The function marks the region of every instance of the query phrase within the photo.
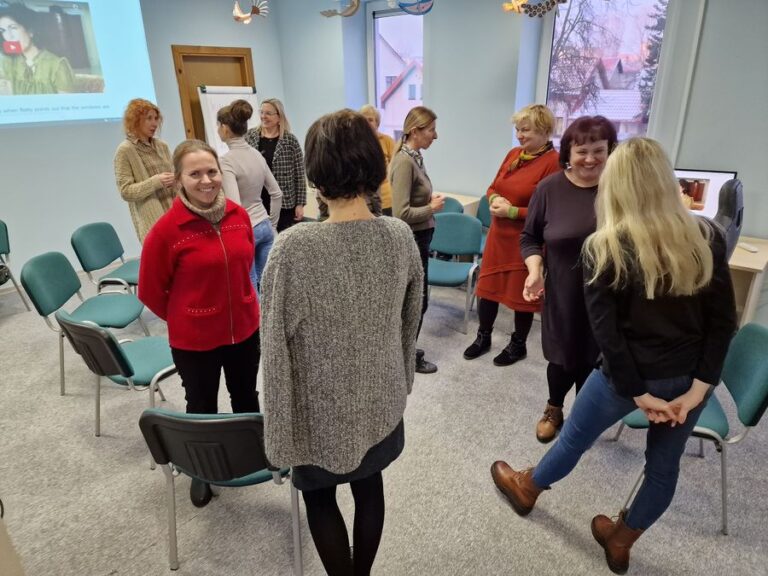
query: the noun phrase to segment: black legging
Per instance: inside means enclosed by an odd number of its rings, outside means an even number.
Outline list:
[[[563,366],[556,364],[550,362],[547,367],[547,376],[549,391],[549,398],[548,403],[553,406],[562,407],[566,396],[575,383],[577,395],[586,379],[592,371],[592,367],[587,366],[570,370],[566,370]]]
[[[329,576],[369,576],[380,542],[384,524],[385,508],[382,473],[378,472],[368,477],[350,483],[355,506],[353,530],[354,560],[350,557],[349,539],[345,523],[336,500],[336,486],[303,492],[307,518],[311,534],[324,568]]]
[[[428,307],[428,270],[429,250],[434,231],[434,227],[426,230],[414,231],[414,238],[418,248],[424,275],[422,305],[421,316],[417,332],[417,340],[421,329],[424,315]]]
[[[488,299],[478,298],[479,329],[484,332],[492,332],[499,309],[499,303]],[[532,326],[534,316],[533,312],[514,311],[514,331],[518,338],[524,342],[526,341]]]

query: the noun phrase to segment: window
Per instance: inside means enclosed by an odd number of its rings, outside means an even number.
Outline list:
[[[633,136],[646,135],[667,13],[667,0],[639,0],[611,3],[604,0],[571,0],[568,4],[559,6],[555,19],[547,93],[547,104],[556,116],[556,143],[573,120],[584,115],[602,115],[614,122],[620,140]]]
[[[410,109],[422,103],[420,91],[416,86],[421,86],[423,75],[423,19],[406,14],[399,10],[390,10],[372,11],[373,53],[373,75],[374,103],[381,113],[380,131],[394,137],[401,132],[405,117]]]

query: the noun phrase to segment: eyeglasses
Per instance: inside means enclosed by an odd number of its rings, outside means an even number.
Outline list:
[[[261,116],[276,116],[279,114],[276,112],[261,110],[260,113]]]

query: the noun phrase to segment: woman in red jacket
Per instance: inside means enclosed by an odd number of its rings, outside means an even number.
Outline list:
[[[145,239],[141,257],[142,263],[139,281],[139,297],[146,306],[166,322],[174,360],[184,386],[188,413],[216,413],[220,373],[223,368],[234,413],[259,411],[256,380],[260,356],[259,331],[259,305],[248,273],[253,263],[254,243],[249,216],[243,208],[226,198],[222,189],[222,176],[216,152],[204,142],[187,139],[174,150],[173,162],[178,194],[169,211],[158,220]],[[206,506],[212,495],[208,485],[193,479],[190,495],[196,507]]]

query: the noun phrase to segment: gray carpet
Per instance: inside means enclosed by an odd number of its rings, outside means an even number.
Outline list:
[[[527,360],[507,369],[492,366],[492,353],[469,363],[460,354],[473,337],[459,333],[463,292],[435,288],[420,342],[440,370],[435,376],[418,375],[406,414],[406,450],[385,473],[387,508],[385,531],[373,574],[406,575],[609,574],[600,549],[590,536],[589,521],[597,513],[615,514],[641,468],[644,438],[641,432],[627,431],[617,444],[602,437],[569,478],[544,494],[530,517],[520,519],[493,487],[488,470],[493,461],[501,458],[518,467],[534,464],[547,449],[535,441],[533,429],[546,400],[545,365],[540,350],[539,323],[534,323]],[[0,295],[0,495],[6,505],[6,523],[29,576],[159,575],[168,573],[163,473],[149,470],[148,455],[137,426],[138,415],[147,404],[147,395],[109,388],[102,394],[102,438],[93,436],[93,377],[71,349],[66,349],[67,396],[59,397],[56,338],[35,312],[27,313],[15,292]],[[764,520],[768,515],[768,426],[763,425],[729,453],[731,536],[720,535],[719,456],[709,444],[703,460],[694,456],[697,447],[693,440],[683,461],[679,490],[668,512],[634,547],[630,574],[768,574],[768,530]],[[194,509],[187,496],[188,481],[181,479],[177,496],[180,575],[290,575],[292,557],[289,489],[285,486],[268,485],[226,490],[205,509]],[[324,574],[304,522],[303,551],[306,575]],[[184,410],[183,394],[177,378],[163,384],[170,408]],[[495,333],[494,352],[505,346],[512,314],[501,312]],[[349,524],[352,508],[348,488],[339,489],[339,498]],[[146,312],[152,334],[163,334],[165,326]],[[220,409],[229,409],[225,393],[221,393]],[[123,332],[139,337],[138,326]],[[731,403],[724,400],[734,422]]]

